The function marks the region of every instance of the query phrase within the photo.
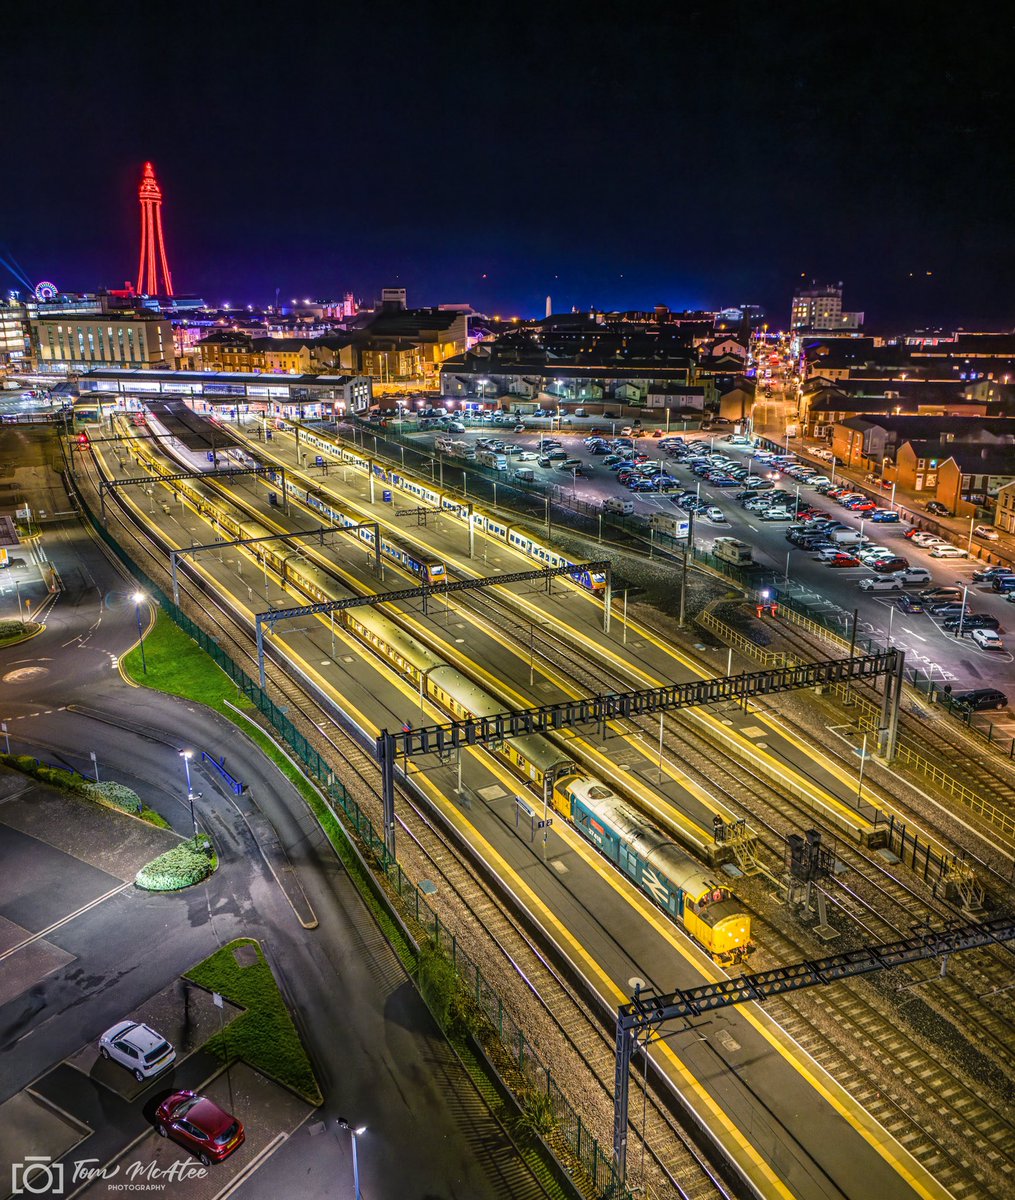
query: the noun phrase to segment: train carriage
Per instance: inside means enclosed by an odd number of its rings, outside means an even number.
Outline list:
[[[577,830],[690,934],[718,962],[728,966],[743,960],[753,948],[750,938],[750,918],[729,890],[715,881],[711,874],[607,784],[587,776],[560,778],[554,786],[554,807],[571,821]]]

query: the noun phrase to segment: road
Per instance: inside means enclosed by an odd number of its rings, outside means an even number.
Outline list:
[[[313,1137],[306,1126],[278,1153],[264,1184],[255,1175],[239,1194],[278,1195],[283,1174],[307,1197],[352,1196],[349,1141],[335,1129],[339,1115],[370,1128],[359,1149],[366,1195],[463,1195],[493,1197],[542,1195],[461,1068],[298,793],[235,727],[206,709],[125,684],[115,669],[116,657],[137,639],[131,584],[115,571],[76,521],[47,523],[44,542],[67,587],[48,616],[46,632],[26,645],[0,651],[5,686],[3,710],[15,752],[45,746],[46,754],[87,770],[94,750],[103,777],[123,780],[184,833],[190,829],[178,750],[192,746],[226,758],[232,770],[247,783],[295,867],[321,925],[310,933],[301,927],[231,796],[219,790],[210,776],[200,779],[199,821],[215,836],[221,867],[207,884],[178,895],[154,897],[129,889],[66,924],[50,939],[74,958],[32,990],[0,1008],[4,1066],[0,1099],[13,1094],[217,947],[239,935],[260,938],[295,1015],[327,1100],[319,1115],[328,1135]],[[35,500],[54,484],[44,468],[53,448],[47,431],[5,430],[5,450],[37,478],[38,488],[23,480]],[[108,722],[69,710],[70,704],[108,715]]]

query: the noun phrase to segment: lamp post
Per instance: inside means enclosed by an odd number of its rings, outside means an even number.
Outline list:
[[[141,619],[141,606],[146,600],[144,593],[136,592],[132,597],[135,607],[135,611],[142,661],[143,673],[147,674],[146,659],[143,641],[144,634]]]
[[[366,1132],[366,1126],[352,1127],[346,1118],[338,1117],[338,1127],[348,1130],[351,1136],[354,1191],[355,1200],[362,1200],[359,1180],[357,1138]]]
[[[971,550],[975,517],[975,511],[974,514],[970,516],[970,522],[969,533],[967,541],[967,555],[971,554]]]
[[[958,624],[956,632],[956,638],[961,639],[963,632],[963,626],[966,613],[966,604],[969,587],[969,584],[964,584],[962,597],[961,607]],[[962,581],[956,581],[958,585]]]
[[[187,796],[189,804],[193,830],[193,836],[196,841],[198,833],[194,805],[194,794],[192,789],[190,769],[190,760],[193,755],[193,751],[189,750],[184,750],[179,752],[184,762],[187,787]]]

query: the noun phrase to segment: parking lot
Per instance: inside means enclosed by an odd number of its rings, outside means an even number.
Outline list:
[[[509,426],[471,426],[460,434],[415,433],[408,440],[436,454],[436,437],[451,437],[479,454],[485,450],[503,456],[504,468],[496,472],[501,488],[510,488],[519,471],[532,473],[532,483],[561,503],[627,513],[634,519],[695,512],[694,534],[697,547],[712,550],[716,536],[733,536],[750,545],[754,560],[782,577],[782,586],[814,611],[848,626],[856,609],[859,630],[906,650],[907,664],[929,679],[956,686],[1006,685],[1013,658],[1003,638],[1015,612],[987,581],[973,579],[975,568],[960,546],[950,549],[921,536],[906,537],[913,530],[905,518],[893,520],[888,495],[880,506],[847,508],[821,492],[834,484],[831,462],[824,477],[818,468],[791,475],[801,464],[756,457],[755,447],[743,443],[731,428],[670,430],[669,439],[682,439],[685,448],[677,456],[663,429],[625,431],[619,421],[614,444],[612,424],[590,418],[559,429]],[[897,593],[928,586],[967,588],[966,611],[997,625],[998,643],[945,624],[951,614],[905,611],[896,603]],[[824,531],[812,529],[811,540],[791,541],[787,535],[799,508],[845,528],[834,549]],[[862,547],[866,556],[902,558],[915,573],[899,588],[874,583],[884,576],[850,550]],[[596,453],[584,441],[597,429],[605,444]],[[464,463],[460,454],[441,455],[447,464]],[[614,454],[634,455],[635,463],[611,461]],[[745,506],[744,495],[753,489],[759,496]],[[722,456],[705,465],[690,460]]]

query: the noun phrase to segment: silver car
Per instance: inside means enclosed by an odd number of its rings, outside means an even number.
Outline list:
[[[101,1036],[99,1046],[101,1057],[111,1059],[132,1071],[138,1081],[154,1076],[169,1067],[176,1059],[175,1050],[169,1041],[146,1025],[129,1020],[123,1020],[112,1027]]]

